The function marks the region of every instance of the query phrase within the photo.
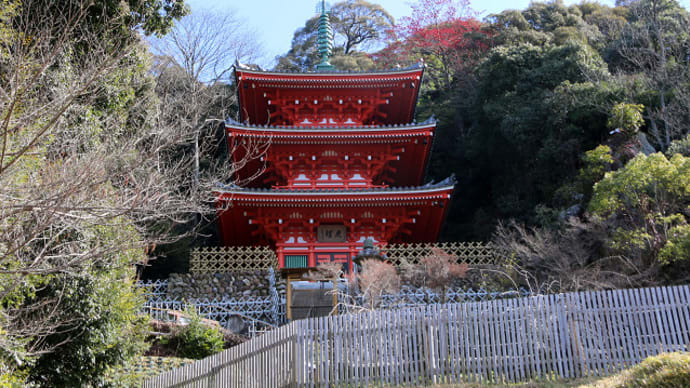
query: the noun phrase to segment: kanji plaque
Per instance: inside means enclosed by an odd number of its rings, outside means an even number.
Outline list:
[[[319,242],[346,242],[346,234],[347,230],[344,225],[322,225],[318,227],[317,234],[317,238]]]

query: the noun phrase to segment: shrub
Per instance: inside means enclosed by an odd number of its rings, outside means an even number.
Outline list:
[[[0,387],[26,387],[27,385],[25,377],[16,372],[12,372],[4,370],[3,366],[0,366]]]
[[[648,358],[642,362],[639,366],[632,368],[629,374],[629,379],[625,382],[625,386],[632,386],[642,388],[667,388],[690,387],[690,355],[686,353],[671,353]]]
[[[609,245],[616,253],[627,257],[642,270],[665,261],[664,264],[687,257],[687,229],[690,219],[687,215],[687,205],[690,201],[690,159],[676,153],[668,160],[661,152],[647,156],[639,155],[615,172],[607,173],[603,179],[594,186],[594,194],[588,208],[595,215],[615,225],[617,232],[613,235]],[[669,240],[675,245],[662,251]]]
[[[306,279],[314,281],[330,281],[339,278],[343,273],[343,264],[336,262],[328,262],[324,263],[321,263],[316,267],[316,271],[312,271],[308,272],[305,276]]]
[[[582,386],[580,388],[678,388],[690,387],[690,354],[684,353],[668,353],[646,359],[640,364],[615,376],[603,379],[590,385]]]
[[[358,284],[362,293],[363,293],[371,308],[376,307],[380,298],[383,293],[392,293],[398,291],[401,283],[400,278],[395,268],[392,264],[375,259],[367,259],[362,262],[362,272],[357,275]]]
[[[119,271],[113,270],[108,276],[80,275],[62,275],[53,277],[43,289],[36,293],[37,300],[45,301],[43,309],[28,315],[27,319],[49,316],[57,325],[51,334],[44,337],[38,345],[50,350],[24,366],[30,381],[38,386],[53,387],[106,386],[105,375],[108,368],[121,366],[144,351],[148,317],[138,316],[141,301],[130,281],[115,275]],[[52,310],[54,300],[60,300],[60,310]],[[119,276],[127,276],[127,271]],[[32,302],[33,306],[39,302]]]
[[[173,346],[177,351],[177,355],[184,358],[201,359],[210,356],[223,350],[224,346],[224,338],[222,333],[216,328],[202,322],[201,317],[193,311],[188,311],[188,315],[190,319],[189,324],[174,334],[170,341]]]
[[[668,233],[668,239],[666,243],[659,253],[659,259],[661,263],[666,264],[676,261],[687,261],[690,257],[690,225],[685,224],[676,226],[670,229]]]
[[[465,278],[469,268],[466,263],[458,263],[458,256],[450,254],[439,248],[432,248],[430,255],[420,258],[418,265],[404,265],[405,280],[416,287],[428,287],[444,294],[447,288],[451,286],[454,280],[460,278]]]
[[[629,137],[631,138],[638,132],[640,127],[644,124],[644,120],[642,114],[645,106],[638,104],[619,103],[612,108],[610,117],[606,125],[611,129],[619,129]]]
[[[529,228],[513,221],[507,224],[498,224],[492,240],[495,247],[500,251],[510,253],[512,259],[506,262],[507,269],[506,275],[510,276],[514,282],[523,287],[544,292],[560,292],[618,288],[636,284],[640,281],[646,281],[646,277],[630,269],[625,259],[608,256],[604,248],[609,232],[605,223],[599,220],[583,220],[573,217],[565,221],[561,229]]]
[[[686,135],[684,138],[672,141],[665,153],[668,158],[671,158],[675,154],[680,154],[686,157],[690,157],[690,135]]]

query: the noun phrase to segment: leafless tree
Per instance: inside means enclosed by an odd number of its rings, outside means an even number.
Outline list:
[[[647,88],[657,93],[658,105],[646,107],[645,118],[650,124],[649,131],[661,149],[665,150],[672,140],[682,137],[690,131],[688,124],[690,117],[690,91],[687,87],[690,77],[690,71],[688,65],[690,61],[690,40],[687,33],[690,28],[690,14],[674,2],[667,0],[642,0],[632,2],[628,5],[631,13],[630,22],[623,31],[619,53],[634,70],[640,74],[639,80],[643,82]]]
[[[654,274],[658,269],[658,265],[647,266],[623,256],[617,255],[608,255],[604,245],[608,226],[601,221],[593,220],[584,222],[576,218],[570,218],[562,230],[554,230],[539,228],[531,229],[514,222],[498,225],[493,238],[495,247],[511,254],[506,272],[516,283],[536,291],[554,291],[559,292],[649,286]]]
[[[326,263],[321,263],[317,266],[315,271],[310,271],[302,276],[311,281],[317,281],[321,282],[330,281],[332,286],[332,290],[328,292],[333,296],[333,308],[330,314],[337,314],[340,304],[339,299],[340,291],[338,285],[338,280],[344,273],[342,263],[334,262],[324,262]]]
[[[194,184],[198,186],[200,170],[200,154],[213,153],[217,147],[225,147],[225,144],[219,144],[215,129],[227,118],[237,111],[236,92],[229,79],[234,61],[251,62],[261,58],[262,48],[255,38],[255,33],[232,10],[222,11],[200,10],[188,15],[175,25],[169,34],[161,38],[150,40],[151,51],[156,55],[157,93],[162,100],[161,113],[166,123],[172,123],[178,130],[187,135],[187,141],[194,145]]]
[[[88,107],[95,102],[108,97],[110,77],[124,76],[119,71],[124,64],[146,55],[141,44],[128,39],[103,39],[134,28],[126,17],[104,18],[98,30],[85,28],[84,20],[94,13],[93,2],[75,2],[62,13],[48,12],[38,1],[24,0],[20,12],[11,16],[11,27],[0,32],[0,178],[0,300],[4,300],[39,276],[86,273],[93,267],[118,269],[144,259],[143,251],[148,247],[177,238],[160,226],[188,220],[191,215],[214,213],[214,183],[232,181],[234,172],[244,163],[228,163],[212,172],[216,175],[199,176],[192,173],[195,157],[183,151],[189,140],[189,127],[179,124],[185,120],[168,112],[165,98],[158,104],[154,95],[144,95],[131,107],[126,119],[117,114],[94,116]],[[58,322],[50,312],[60,310],[63,301],[58,297],[19,307],[5,305],[0,312],[0,323],[4,332],[0,339],[1,350],[18,358],[52,351],[40,341],[58,328],[70,327],[69,319],[62,314]],[[265,149],[264,145],[244,144],[247,159],[259,157]],[[27,347],[16,346],[28,338],[33,339]],[[144,79],[130,82],[148,82]]]
[[[336,282],[343,274],[343,268],[342,263],[334,262],[324,262],[326,263],[321,263],[317,266],[315,271],[310,271],[304,275],[305,278],[312,281],[331,281]]]
[[[232,66],[236,60],[251,64],[262,57],[262,49],[256,38],[256,33],[232,10],[198,10],[185,17],[174,26],[171,32],[163,37],[150,39],[151,50],[156,56],[169,58],[174,63],[181,67],[190,77],[207,85],[226,80],[231,72]]]
[[[418,263],[405,265],[404,270],[404,277],[406,281],[418,287],[427,287],[435,290],[442,295],[442,301],[445,302],[447,291],[456,279],[465,278],[469,268],[468,263],[458,263],[458,256],[450,254],[439,248],[432,248],[430,254],[421,258]]]
[[[160,101],[156,119],[161,131],[172,132],[177,139],[176,147],[168,147],[166,154],[168,158],[164,164],[178,165],[174,170],[183,171],[189,178],[187,187],[194,191],[210,190],[207,184],[213,181],[220,182],[230,182],[241,185],[253,179],[263,171],[257,171],[243,182],[237,181],[235,172],[245,167],[248,161],[259,159],[265,152],[270,141],[228,144],[223,125],[225,118],[230,117],[237,108],[236,94],[234,86],[219,82],[209,85],[204,84],[192,77],[174,62],[170,62],[167,57],[158,57],[155,65],[156,79],[156,93]],[[216,159],[217,155],[229,146],[227,154],[233,155],[239,152],[248,156],[242,159],[230,161]],[[205,170],[201,171],[200,162],[205,157],[207,162]]]
[[[390,263],[375,259],[367,259],[362,262],[362,272],[357,274],[357,284],[360,291],[369,305],[370,310],[378,306],[381,296],[385,293],[393,293],[399,291],[401,284],[401,279],[395,267]]]

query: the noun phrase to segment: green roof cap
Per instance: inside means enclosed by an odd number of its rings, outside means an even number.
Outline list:
[[[319,18],[318,37],[317,41],[318,45],[318,50],[320,57],[320,63],[316,65],[317,70],[330,70],[334,68],[330,63],[329,60],[333,52],[334,45],[333,40],[334,36],[330,22],[329,13],[326,9],[326,5],[325,0],[321,0],[321,14]]]

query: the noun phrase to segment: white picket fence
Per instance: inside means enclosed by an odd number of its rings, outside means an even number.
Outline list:
[[[470,381],[501,382],[608,375],[638,363],[646,357],[664,352],[688,351],[690,344],[690,287],[671,287],[576,293],[443,305],[434,305],[418,308],[378,311],[296,321],[236,347],[147,381],[143,387],[230,387],[413,386],[436,383],[458,383]]]

